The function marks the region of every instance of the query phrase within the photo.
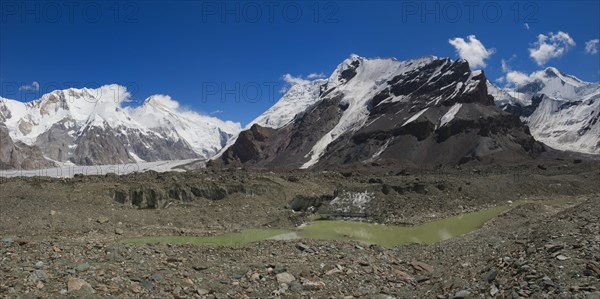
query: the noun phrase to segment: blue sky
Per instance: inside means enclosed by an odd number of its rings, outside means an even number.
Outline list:
[[[600,1],[486,2],[456,1],[381,1],[316,2],[312,1],[264,2],[176,1],[80,2],[28,2],[1,0],[0,6],[0,96],[21,100],[32,100],[49,90],[73,87],[93,87],[114,83],[128,86],[135,100],[142,100],[153,94],[168,94],[189,109],[245,124],[270,107],[280,96],[279,90],[286,84],[282,79],[284,74],[305,77],[312,73],[329,75],[338,64],[352,53],[367,57],[395,57],[402,60],[427,55],[458,58],[456,44],[473,60],[481,59],[486,74],[491,81],[504,78],[503,84],[507,84],[507,73],[526,75],[547,66],[553,66],[587,81],[599,81],[600,60],[595,40],[600,38]],[[529,49],[537,50],[537,63]],[[32,82],[39,82],[39,89]]]

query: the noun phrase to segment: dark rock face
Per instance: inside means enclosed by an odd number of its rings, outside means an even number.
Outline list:
[[[37,146],[29,146],[20,142],[13,142],[8,132],[8,130],[4,124],[0,124],[0,169],[6,170],[7,169],[20,169],[25,170],[41,168],[46,168],[56,166],[53,162],[47,160],[43,155],[42,151]]]
[[[155,209],[159,209],[165,206],[167,202],[168,198],[167,194],[164,190],[155,188],[140,188],[134,189],[128,191],[118,190],[113,191],[113,195],[112,196],[115,201],[120,203],[137,207],[143,209],[148,208]]]
[[[134,161],[124,145],[120,142],[112,130],[104,130],[97,127],[88,127],[77,139],[76,143],[78,145],[73,154],[72,161],[77,164],[84,165],[115,164],[132,162]]]
[[[57,161],[71,161],[76,164],[83,165],[96,165],[109,164],[132,163],[137,162],[130,153],[135,153],[141,159],[146,161],[173,160],[199,158],[198,154],[193,151],[190,146],[181,139],[175,141],[167,137],[165,133],[156,132],[151,134],[144,134],[128,128],[119,128],[115,129],[108,127],[103,128],[97,127],[87,127],[82,133],[75,133],[73,129],[67,125],[68,119],[54,125],[50,129],[39,136],[35,143],[43,152],[45,156]]]
[[[149,135],[145,135],[130,129],[125,128],[121,128],[121,131],[126,132],[126,134],[118,134],[117,137],[121,143],[125,145],[129,152],[133,152],[141,159],[147,161],[174,160],[199,158],[199,155],[192,150],[190,145],[186,143],[183,139],[174,140],[168,137],[166,132],[155,132]]]
[[[264,128],[258,125],[253,125],[250,129],[242,132],[239,134],[237,141],[230,149],[230,151],[226,152],[223,157],[228,163],[242,164],[250,161],[263,159],[262,155],[264,150],[265,145],[273,133],[269,128]]]
[[[350,80],[355,77],[357,73],[356,70],[360,64],[361,63],[357,60],[351,63],[349,67],[341,72],[340,81],[342,82],[346,82]]]
[[[183,139],[174,140],[168,137],[166,132],[154,132],[150,134],[142,134],[135,130],[127,128],[120,128],[114,129],[107,126],[103,128],[92,126],[86,127],[84,131],[75,133],[74,129],[67,125],[68,119],[54,125],[50,129],[39,136],[35,143],[43,152],[45,156],[60,162],[70,161],[79,165],[95,165],[110,164],[133,163],[137,162],[131,153],[135,153],[141,160],[149,161],[191,159],[199,157]]]
[[[492,97],[488,95],[484,72],[472,73],[467,62],[433,58],[418,67],[410,69],[412,62],[407,63],[410,70],[391,75],[383,82],[375,82],[377,86],[384,84],[380,91],[370,98],[365,98],[368,116],[361,126],[348,130],[333,138],[313,168],[322,169],[332,169],[352,165],[364,165],[372,162],[423,165],[447,164],[454,165],[470,162],[486,162],[517,161],[536,157],[544,150],[543,146],[535,141],[519,117],[496,108]],[[308,161],[311,151],[317,142],[334,128],[352,107],[348,102],[348,98],[361,93],[346,87],[360,79],[364,60],[347,64],[337,79],[341,84],[332,84],[332,77],[321,89],[321,100],[293,122],[278,130],[271,130],[259,141],[253,132],[254,128],[241,134],[236,144],[226,151],[218,163],[228,165],[257,166],[271,168],[298,168]],[[371,68],[369,72],[377,72]]]
[[[508,104],[499,106],[499,108],[506,112],[513,114],[518,116],[527,117],[531,116],[539,106],[544,97],[543,93],[542,95],[532,95],[532,101],[531,105],[527,106],[522,106],[517,104],[515,105]]]
[[[115,201],[122,204],[142,209],[159,209],[165,207],[170,201],[189,202],[200,198],[214,201],[223,200],[230,196],[237,194],[241,194],[245,196],[251,196],[264,195],[268,193],[272,193],[273,189],[269,185],[253,184],[248,185],[229,183],[225,184],[211,183],[199,184],[154,185],[140,186],[126,189],[120,188],[114,189],[109,192],[109,197]]]
[[[340,103],[341,97],[325,98],[295,121],[287,126],[277,130],[254,125],[248,130],[241,132],[236,142],[216,161],[211,161],[213,165],[235,165],[240,166],[249,164],[261,167],[275,166],[282,168],[298,168],[304,161],[312,146],[318,141],[321,136],[333,128],[343,113]]]
[[[70,133],[72,129],[65,124],[69,121],[64,121],[54,125],[47,131],[40,135],[37,139],[35,143],[43,152],[45,156],[57,161],[64,162],[69,161],[72,155],[73,149],[69,147],[75,144],[76,138]]]

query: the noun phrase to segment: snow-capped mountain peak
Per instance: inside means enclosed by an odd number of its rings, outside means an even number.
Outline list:
[[[591,83],[583,81],[574,76],[565,74],[556,68],[552,67],[545,68],[546,69],[532,73],[529,77],[529,82],[521,86],[517,86],[514,90],[521,93],[530,94],[535,94],[537,93],[568,100],[577,100],[583,95],[589,93]]]
[[[507,88],[501,89],[488,82],[488,92],[494,96],[496,105],[504,110],[519,115],[529,126],[534,137],[539,140],[556,149],[599,154],[600,147],[600,83],[594,83],[586,82],[574,76],[566,74],[553,67],[549,67],[543,70],[535,72],[530,75],[530,82],[514,89]]]
[[[554,67],[548,67],[544,70],[544,74],[546,78],[551,78],[555,77],[558,78],[564,82],[564,83],[573,85],[574,86],[579,87],[584,85],[589,84],[589,82],[585,82],[576,77],[571,75],[565,74],[556,68]]]

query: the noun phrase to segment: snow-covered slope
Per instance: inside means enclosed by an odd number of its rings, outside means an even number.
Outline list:
[[[581,101],[571,102],[560,99],[545,96],[533,114],[526,119],[529,124],[533,135],[539,140],[556,149],[596,154],[600,154],[600,93],[596,92],[582,98]]]
[[[600,154],[600,83],[593,83],[582,81],[574,76],[565,74],[552,66],[544,70],[536,72],[530,75],[530,79],[528,83],[513,89],[499,89],[488,82],[488,91],[495,99],[496,105],[504,110],[519,115],[529,126],[534,137],[551,147],[561,150],[595,154]]]
[[[322,137],[314,146],[311,151],[309,160],[300,168],[307,168],[317,163],[329,144],[346,132],[356,130],[362,126],[369,116],[369,107],[368,102],[377,94],[387,88],[389,79],[420,68],[438,58],[431,56],[405,61],[399,61],[395,59],[385,58],[366,59],[357,55],[353,55],[339,65],[327,81],[327,90],[335,90],[331,97],[338,95],[344,95],[340,104],[347,107],[336,126]],[[403,99],[402,96],[392,98],[388,101],[397,101]],[[437,72],[432,78],[441,75]]]
[[[90,88],[59,90],[43,95],[40,99],[25,103],[4,98],[0,103],[0,119],[6,126],[12,139],[31,146],[38,146],[50,160],[61,162],[72,161],[78,164],[94,164],[117,163],[195,158],[208,158],[215,154],[227,141],[241,129],[238,123],[229,122],[182,109],[176,101],[167,96],[161,95],[151,96],[138,107],[126,106],[131,97],[126,88],[118,85],[106,85],[94,90]],[[101,143],[108,143],[112,149],[108,149]]]
[[[304,80],[293,85],[290,88],[278,102],[247,125],[246,129],[250,128],[254,124],[275,129],[283,127],[293,120],[294,118],[319,101],[320,87],[327,82],[325,80],[318,79],[316,80]]]
[[[500,107],[507,107],[513,105],[528,106],[532,104],[531,100],[531,96],[527,95],[528,94],[518,92],[514,90],[507,88],[499,88],[491,83],[492,82],[487,81],[488,93],[493,96],[496,104]]]

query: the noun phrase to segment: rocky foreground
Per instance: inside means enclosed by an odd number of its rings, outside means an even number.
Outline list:
[[[121,177],[80,177],[70,180],[40,179],[10,179],[1,181],[0,208],[0,297],[13,298],[55,297],[220,298],[552,298],[600,298],[600,193],[598,185],[599,169],[578,164],[562,164],[524,166],[520,175],[506,169],[470,169],[441,174],[410,172],[377,176],[352,173],[294,173],[290,174],[254,173],[140,174]],[[326,196],[340,190],[371,190],[374,196],[361,217],[364,221],[411,225],[503,204],[510,200],[528,199],[531,203],[518,206],[490,221],[477,231],[431,245],[412,244],[389,248],[347,240],[333,241],[305,240],[263,241],[244,247],[222,247],[166,244],[135,245],[122,243],[125,238],[156,235],[214,235],[246,228],[272,227],[291,228],[312,219],[314,213],[331,211]],[[131,201],[131,194],[141,190],[166,191],[153,208],[147,202]],[[302,195],[308,198],[325,198],[320,204],[307,209],[291,205]],[[540,201],[557,198],[568,205],[547,205]],[[136,204],[147,204],[140,210]]]

